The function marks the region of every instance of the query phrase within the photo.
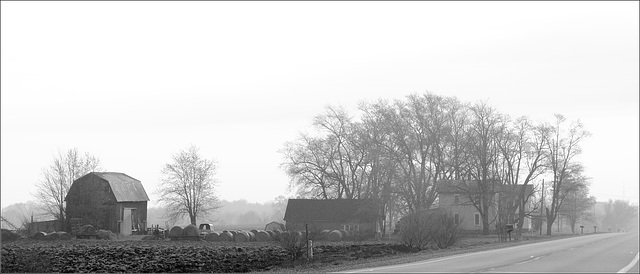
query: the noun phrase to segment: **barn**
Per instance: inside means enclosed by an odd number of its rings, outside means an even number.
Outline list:
[[[91,172],[74,181],[71,186],[65,199],[66,203],[67,230],[76,234],[80,227],[87,224],[93,225],[97,229],[105,229],[119,234],[128,235],[140,231],[146,231],[147,209],[147,203],[149,199],[140,181],[126,174],[117,172]]]
[[[289,199],[284,218],[286,222],[286,228],[294,230],[305,230],[316,231],[342,229],[353,232],[358,232],[362,235],[374,235],[378,230],[377,222],[378,220],[378,207],[375,200],[365,199],[334,199],[324,200],[302,199]]]

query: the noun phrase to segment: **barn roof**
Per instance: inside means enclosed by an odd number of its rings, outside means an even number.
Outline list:
[[[342,199],[322,200],[300,199],[289,199],[285,213],[284,220],[289,221],[339,221],[360,220],[364,221],[371,220],[375,220],[377,212],[374,200],[366,199]]]
[[[91,172],[100,177],[108,182],[115,197],[117,202],[127,202],[150,201],[140,181],[123,173],[115,172]]]

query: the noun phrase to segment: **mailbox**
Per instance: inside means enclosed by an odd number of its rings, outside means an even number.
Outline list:
[[[507,224],[505,227],[507,232],[509,232],[513,231],[514,227],[514,225],[512,224]]]

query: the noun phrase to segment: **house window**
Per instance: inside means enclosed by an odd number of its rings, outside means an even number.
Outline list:
[[[455,194],[454,197],[454,205],[458,205],[460,202],[459,200],[460,196],[459,194]]]
[[[479,226],[480,224],[480,215],[479,213],[475,213],[474,216],[474,224],[475,226]]]
[[[457,225],[459,224],[459,213],[454,213],[454,224]]]

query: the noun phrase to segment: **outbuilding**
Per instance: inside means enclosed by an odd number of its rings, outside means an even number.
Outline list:
[[[265,230],[278,230],[285,231],[285,225],[282,223],[274,221],[271,222],[265,225]]]
[[[67,229],[75,234],[83,225],[89,224],[98,229],[104,229],[120,234],[129,235],[137,231],[145,231],[147,218],[147,203],[149,199],[141,181],[123,173],[115,172],[91,172],[74,181],[69,190],[65,199],[66,203]]]
[[[378,230],[377,222],[379,214],[379,207],[375,200],[369,199],[329,199],[325,200],[303,199],[289,199],[284,218],[286,222],[286,228],[290,230],[303,230],[307,229],[311,231],[333,230],[340,229],[358,233],[364,236],[373,236]]]

